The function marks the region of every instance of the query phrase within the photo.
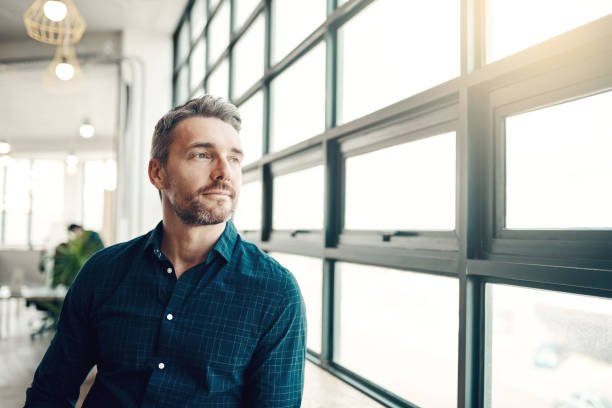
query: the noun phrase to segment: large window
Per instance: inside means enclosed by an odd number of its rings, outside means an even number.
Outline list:
[[[418,3],[401,0],[214,0],[209,0],[207,14],[194,11],[197,1],[190,1],[174,33],[176,60],[173,74],[175,103],[183,102],[188,92],[206,92],[229,97],[242,111],[243,186],[235,222],[242,235],[276,258],[293,273],[303,292],[308,312],[308,359],[389,407],[500,408],[511,406],[612,406],[609,390],[610,360],[602,347],[612,294],[612,159],[612,120],[612,6],[610,1],[436,0]],[[205,29],[197,30],[200,15],[206,15]]]
[[[488,63],[500,59],[589,22],[612,13],[612,2],[605,0],[567,0],[563,1],[547,0],[532,1],[528,0],[486,0],[487,21],[487,39],[486,56]],[[516,30],[519,23],[520,29]]]
[[[325,124],[325,45],[321,43],[279,75],[271,84],[272,101],[271,114],[271,150],[278,150],[323,132]],[[308,82],[303,80],[309,78]]]
[[[295,277],[299,286],[306,305],[307,323],[307,348],[317,354],[321,352],[322,312],[321,306],[322,304],[322,260],[314,258],[280,253],[271,253],[272,256],[283,265],[288,268]]]
[[[424,407],[446,407],[454,405],[456,400],[458,329],[458,283],[456,279],[348,263],[339,263],[336,268],[339,300],[339,338],[335,355],[338,362],[351,370],[368,377],[395,393]]]
[[[455,133],[452,132],[382,149],[357,156],[349,157],[346,161],[346,182],[345,229],[353,229],[390,230],[394,229],[411,230],[454,230],[455,222]],[[381,179],[381,174],[390,175]]]
[[[585,229],[612,228],[612,188],[605,188],[612,181],[612,162],[609,155],[612,150],[612,118],[609,114],[612,104],[612,91],[506,118],[506,227],[512,229]]]
[[[519,400],[522,406],[588,406],[587,400],[593,401],[591,406],[607,406],[603,401],[612,401],[612,389],[609,384],[612,371],[612,354],[604,339],[612,337],[612,300],[599,297],[571,294],[501,285],[487,285],[486,295],[488,304],[487,331],[490,341],[487,350],[487,370],[486,407],[514,407]],[[515,395],[512,400],[507,399],[508,394]]]
[[[369,113],[458,76],[460,63],[459,20],[460,0],[430,0],[426,2],[417,2],[390,0],[379,0],[374,2],[340,28],[338,35],[340,39],[339,46],[339,121],[346,122]],[[385,46],[389,39],[401,39],[401,45]],[[398,46],[408,52],[399,52]]]
[[[94,160],[88,159],[75,166],[76,173],[67,170],[66,162],[58,159],[18,158],[10,160],[5,160],[0,163],[0,173],[2,177],[0,192],[2,199],[0,218],[0,245],[12,247],[52,247],[66,239],[66,229],[69,224],[76,223],[83,225],[87,229],[104,232],[104,217],[110,215],[108,206],[111,198],[106,196],[106,192],[116,190],[116,160]]]

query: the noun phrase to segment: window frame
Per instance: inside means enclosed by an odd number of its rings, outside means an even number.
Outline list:
[[[539,231],[503,230],[499,218],[505,209],[499,206],[504,167],[502,160],[503,118],[514,113],[554,104],[611,87],[612,67],[609,62],[612,58],[612,15],[608,15],[494,62],[486,63],[485,0],[460,0],[461,51],[460,56],[461,76],[341,125],[337,124],[338,94],[338,29],[375,0],[349,0],[338,7],[338,0],[327,0],[327,18],[278,62],[271,64],[271,0],[261,0],[241,27],[234,27],[233,6],[237,0],[221,0],[214,10],[210,10],[203,34],[208,42],[208,24],[224,1],[230,1],[230,42],[218,61],[208,61],[208,43],[205,83],[209,75],[224,57],[229,58],[230,74],[229,95],[232,95],[234,62],[232,48],[262,12],[265,20],[264,74],[249,89],[231,100],[238,106],[261,90],[264,99],[262,157],[244,167],[243,172],[255,174],[262,180],[262,226],[249,239],[265,250],[315,257],[323,260],[322,350],[319,356],[308,351],[309,360],[386,406],[407,408],[415,405],[334,362],[334,342],[338,327],[335,264],[338,260],[459,278],[459,310],[457,408],[485,407],[485,352],[488,345],[485,330],[486,313],[485,284],[500,283],[612,298],[612,261],[601,256],[611,244],[609,231]],[[456,131],[456,223],[452,234],[410,230],[417,235],[389,237],[389,242],[382,242],[380,232],[354,234],[343,229],[345,151],[373,151],[382,143],[395,144],[437,127]],[[325,131],[279,151],[270,153],[270,82],[322,41],[326,43]],[[295,171],[306,164],[309,148],[319,152],[309,161],[324,165],[324,226],[315,239],[309,242],[304,235],[272,230],[273,177],[281,171]],[[175,64],[174,83],[181,66]],[[381,143],[376,138],[392,133]],[[184,15],[174,35],[175,43]],[[191,0],[185,10],[190,11]]]

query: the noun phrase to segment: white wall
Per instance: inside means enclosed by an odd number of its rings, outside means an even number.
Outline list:
[[[155,124],[163,114],[171,108],[172,78],[172,45],[171,36],[137,29],[128,29],[122,33],[121,50],[125,61],[122,66],[123,80],[131,85],[131,93],[130,97],[133,102],[130,112],[127,131],[120,135],[118,157],[117,217],[116,241],[123,241],[140,235],[153,228],[161,218],[161,208],[157,191],[149,182],[147,170],[150,152],[151,138]]]

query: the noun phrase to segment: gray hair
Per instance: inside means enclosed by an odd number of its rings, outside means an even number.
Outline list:
[[[210,95],[205,95],[201,97],[192,99],[180,106],[175,107],[165,114],[156,124],[152,139],[151,156],[153,158],[159,159],[165,168],[168,158],[170,146],[173,140],[172,129],[181,121],[192,116],[211,117],[217,118],[229,124],[238,132],[241,130],[241,120],[239,112],[235,105],[234,105],[223,98]]]

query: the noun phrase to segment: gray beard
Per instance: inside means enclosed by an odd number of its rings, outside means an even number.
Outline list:
[[[173,204],[172,207],[175,212],[185,225],[213,225],[222,223],[230,219],[233,214],[235,209],[234,206],[228,211],[223,208],[218,207],[211,210],[205,208],[195,199],[190,201],[189,205],[184,208],[179,208]]]

